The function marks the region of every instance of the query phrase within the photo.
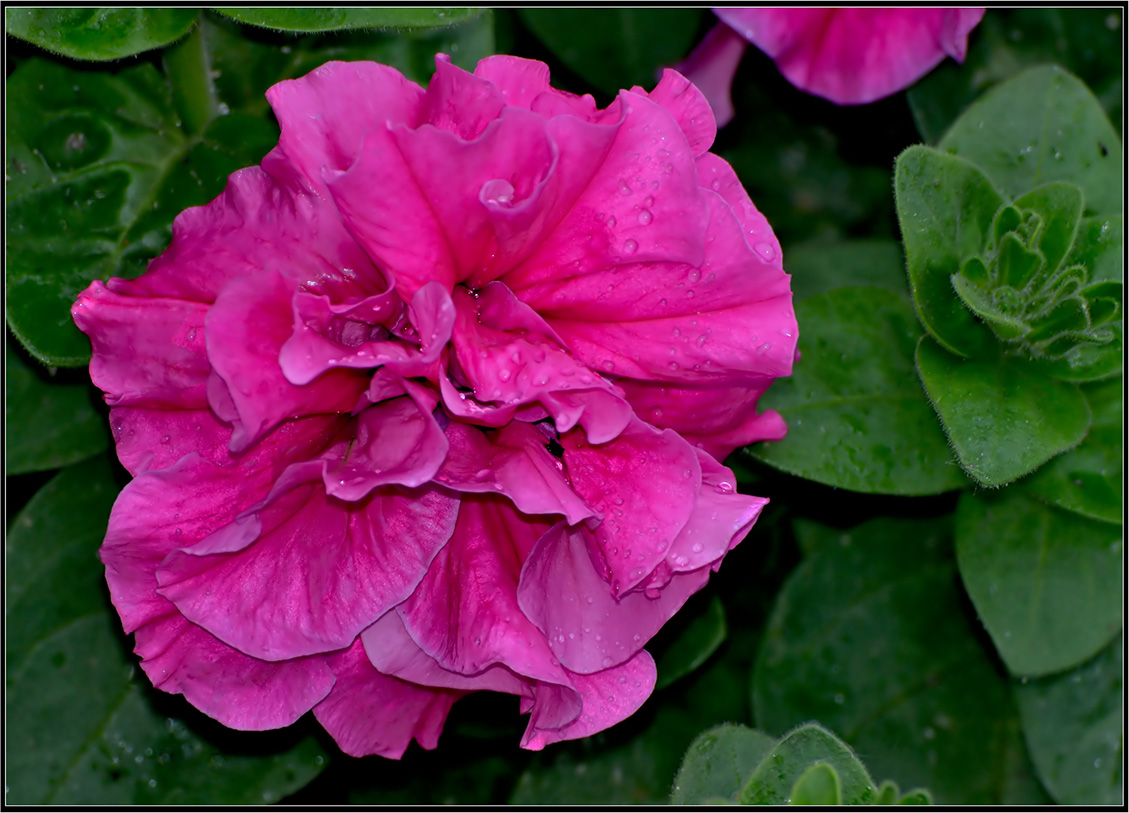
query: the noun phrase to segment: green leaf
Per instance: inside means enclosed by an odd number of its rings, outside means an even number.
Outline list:
[[[981,254],[987,244],[996,214],[1003,202],[1001,195],[980,169],[961,159],[926,147],[909,147],[898,157],[895,167],[895,193],[897,213],[905,247],[911,291],[918,315],[929,334],[951,352],[966,356],[980,355],[993,340],[990,332],[973,317],[953,291],[950,278],[967,258]]]
[[[138,805],[226,803],[233,804],[275,801],[310,781],[325,763],[325,753],[313,738],[298,739],[295,734],[233,734],[191,709],[182,700],[155,692],[136,668],[106,595],[97,550],[117,488],[109,461],[104,457],[64,470],[44,487],[15,519],[6,544],[6,605],[7,690],[6,694],[7,800],[8,804],[75,804]]]
[[[100,61],[119,59],[166,45],[184,36],[198,19],[200,9],[153,8],[109,8],[86,7],[82,8],[5,8],[5,29],[7,33],[58,54],[75,59]]]
[[[650,90],[656,83],[661,69],[677,62],[689,53],[695,42],[702,10],[694,8],[538,8],[519,9],[520,19],[561,62],[599,90],[609,95],[638,84]]]
[[[847,804],[872,804],[877,794],[877,789],[866,770],[849,747],[831,732],[815,723],[808,723],[785,735],[765,756],[751,775],[741,792],[738,800],[740,804],[776,805],[788,804],[794,787],[800,783],[809,768],[819,763],[829,766],[838,774],[836,788]],[[807,780],[814,785],[820,782],[816,777]],[[792,800],[796,804],[818,803]],[[807,791],[814,791],[816,787],[808,787]]]
[[[1058,66],[1041,66],[1026,71],[993,88],[965,112],[945,134],[938,146],[979,166],[1005,194],[1015,198],[1040,185],[1054,181],[1069,181],[1082,189],[1088,214],[1107,215],[1122,213],[1123,156],[1121,142],[1097,100],[1081,81]]]
[[[1121,524],[1124,491],[1123,474],[1124,459],[1122,442],[1123,426],[1123,379],[1119,378],[1085,386],[1081,389],[1090,406],[1094,421],[1086,438],[1078,447],[1055,458],[1016,486],[1054,505],[1090,518]]]
[[[694,607],[686,606],[666,626],[675,626],[676,636],[665,645],[655,641],[648,648],[655,657],[658,674],[656,689],[664,688],[702,665],[721,645],[727,637],[726,615],[720,599],[715,594],[709,596],[709,603],[697,605],[697,613]]]
[[[1083,210],[1083,200],[1081,191],[1075,184],[1056,182],[1043,185],[1017,198],[1013,205],[1022,210],[1030,210],[1038,213],[1042,220],[1043,226],[1036,245],[1046,261],[1045,270],[1048,276],[1061,267],[1074,242]]]
[[[67,466],[98,454],[109,446],[110,438],[106,419],[96,406],[96,396],[85,372],[77,376],[60,375],[24,358],[11,338],[7,336],[5,351],[5,414],[7,427],[5,466],[7,475],[46,470]]]
[[[1021,488],[1008,488],[994,495],[963,493],[957,510],[956,533],[957,558],[963,582],[1004,663],[1014,675],[1039,676],[1067,669],[1093,656],[1120,630],[1122,622],[1122,549],[1120,528],[1057,510],[1027,496]]]
[[[1020,711],[1027,743],[1040,777],[1055,801],[1067,805],[1124,805],[1123,786],[1124,740],[1123,638],[1119,637],[1090,662],[1071,671],[1037,680],[1024,681],[1013,687]]]
[[[785,252],[785,263],[790,276],[794,300],[798,302],[811,296],[841,287],[864,286],[884,288],[904,295],[908,293],[904,256],[900,245],[893,240],[877,239],[862,239],[833,242],[809,242],[790,247]]]
[[[820,546],[797,567],[780,593],[753,671],[754,718],[766,732],[782,731],[805,720],[818,719],[865,757],[872,776],[893,777],[901,786],[930,788],[939,804],[993,804],[1008,799],[1011,756],[1023,748],[1009,690],[979,641],[972,621],[967,618],[952,559],[949,518],[908,520],[880,518],[864,523],[841,535],[839,543]]]
[[[966,58],[962,65],[948,59],[908,89],[907,97],[920,133],[927,142],[934,144],[963,110],[992,85],[1009,78],[1024,68],[1051,62],[1061,65],[1081,78],[1098,95],[1112,122],[1120,121],[1122,88],[1121,75],[1122,10],[1115,8],[1071,8],[992,8],[972,33]]]
[[[164,79],[149,63],[113,73],[80,71],[58,64],[32,58],[15,71],[8,82],[7,185],[8,218],[7,321],[14,334],[35,357],[53,366],[81,366],[89,360],[89,341],[71,322],[70,309],[76,295],[94,279],[136,276],[168,243],[173,217],[186,207],[205,203],[221,191],[231,171],[257,162],[277,140],[277,128],[264,120],[233,114],[216,119],[200,137],[187,138],[180,130]]]
[[[733,724],[723,724],[707,731],[698,736],[689,747],[674,781],[670,802],[675,805],[707,804],[710,798],[721,798],[732,804],[755,768],[776,743],[775,739],[760,731]]]
[[[842,804],[842,794],[838,774],[829,764],[820,762],[805,770],[792,788],[788,804],[810,806],[837,806]]]
[[[215,7],[214,10],[242,23],[290,32],[322,32],[352,29],[385,28],[411,29],[445,27],[469,20],[482,12],[482,8],[452,7],[355,8],[332,8],[328,7],[308,8]]]
[[[1074,245],[1066,260],[1067,265],[1082,265],[1088,269],[1090,284],[1104,281],[1121,282],[1124,278],[1124,257],[1123,218],[1119,214],[1110,216],[1083,218],[1080,224]]]
[[[933,805],[932,796],[926,790],[918,789],[909,792],[900,798],[897,803],[899,805]]]
[[[802,357],[791,377],[779,380],[761,400],[762,407],[778,410],[788,422],[789,432],[784,441],[756,444],[748,451],[768,465],[823,483],[860,492],[911,495],[934,494],[963,487],[968,483],[951,454],[913,372],[912,352],[920,331],[906,298],[886,289],[856,287],[837,289],[805,299],[796,306]]]
[[[1085,398],[1075,385],[1050,377],[1042,366],[1017,357],[1005,357],[984,361],[964,359],[951,355],[928,337],[922,337],[917,349],[916,360],[921,380],[961,464],[970,477],[987,486],[999,486],[1029,473],[1053,457],[1077,445],[1086,435],[1092,418]]]
[[[889,780],[885,780],[878,789],[874,804],[877,805],[892,805],[897,803],[900,795],[897,784]]]

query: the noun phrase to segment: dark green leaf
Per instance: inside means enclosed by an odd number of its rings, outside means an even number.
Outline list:
[[[1043,185],[1017,198],[1013,204],[1020,209],[1034,211],[1041,217],[1043,226],[1036,245],[1046,261],[1045,271],[1049,275],[1060,268],[1063,260],[1068,254],[1074,242],[1083,209],[1083,199],[1080,189],[1072,183],[1055,182]]]
[[[706,804],[709,798],[720,798],[734,804],[738,794],[755,768],[776,743],[775,739],[762,732],[739,725],[725,724],[701,733],[691,744],[675,779],[670,802],[675,805]]]
[[[904,256],[900,245],[892,240],[871,239],[867,240],[849,240],[829,243],[821,242],[804,243],[788,248],[785,254],[785,266],[791,277],[791,288],[796,302],[817,294],[839,287],[864,286],[878,287],[904,294],[908,293]]]
[[[384,28],[431,28],[448,26],[466,21],[481,13],[482,9],[461,7],[349,8],[332,8],[328,7],[306,8],[216,7],[215,11],[247,24],[291,32],[322,32],[349,29]]]
[[[789,803],[793,788],[798,784],[811,766],[821,762],[831,767],[838,776],[834,787],[847,804],[872,804],[877,794],[877,789],[866,770],[849,747],[833,734],[816,723],[807,723],[784,736],[764,757],[749,778],[741,792],[738,801],[742,804],[777,805]],[[825,802],[791,800],[797,804],[829,804]],[[818,779],[812,779],[813,784],[818,783]]]
[[[682,626],[676,638],[663,649],[649,648],[655,656],[658,673],[656,689],[663,688],[695,670],[705,662],[725,640],[727,635],[726,618],[723,605],[716,595],[711,595],[707,604],[697,604],[699,613],[683,617],[689,608],[685,607],[670,623]]]
[[[842,804],[842,794],[838,774],[828,763],[819,762],[807,769],[796,782],[792,789],[788,803],[792,805],[813,806],[837,806]]]
[[[948,59],[911,87],[907,95],[918,128],[925,140],[934,144],[963,110],[992,85],[1009,78],[1022,68],[1053,62],[1063,66],[1083,79],[1101,100],[1111,120],[1119,122],[1122,96],[1121,75],[1122,10],[1115,8],[992,8],[970,36],[967,57],[962,65]]]
[[[1081,387],[1093,414],[1093,424],[1084,442],[1074,449],[1055,458],[1017,486],[1038,497],[1055,505],[1091,518],[1120,524],[1122,518],[1123,478],[1123,379],[1117,378]]]
[[[11,338],[7,336],[5,349],[6,419],[5,467],[8,475],[59,468],[81,461],[106,449],[110,440],[106,420],[95,406],[96,396],[84,372],[79,376],[60,375],[24,358]]]
[[[889,780],[885,780],[878,789],[874,804],[877,805],[891,805],[896,804],[900,796],[899,790],[896,783]]]
[[[762,407],[777,409],[789,423],[789,435],[781,442],[757,444],[749,449],[755,457],[777,468],[830,485],[861,492],[911,495],[934,494],[963,487],[968,482],[954,461],[913,372],[913,347],[921,332],[906,298],[886,289],[856,287],[837,289],[805,299],[796,306],[802,357],[790,378],[779,380],[761,400]]]
[[[1017,684],[1014,688],[1029,749],[1041,779],[1056,801],[1068,805],[1124,805],[1123,786],[1124,741],[1123,637],[1118,637],[1093,660],[1069,672]]]
[[[538,8],[522,8],[519,12],[521,20],[563,63],[596,88],[609,95],[638,84],[650,90],[656,83],[662,68],[672,65],[687,55],[694,43],[702,10],[694,8]]]
[[[255,741],[254,756],[227,753],[198,732],[220,728],[182,702],[149,689],[127,648],[105,591],[97,550],[117,487],[107,459],[100,458],[63,471],[35,496],[16,519],[6,544],[7,689],[6,693],[7,799],[8,804],[141,804],[258,803],[277,800],[308,782],[320,771],[326,755],[315,739],[276,735],[242,735],[240,750]],[[194,721],[190,727],[175,717],[183,716]]]
[[[805,720],[818,719],[864,756],[872,775],[894,778],[903,787],[929,787],[940,804],[992,804],[1008,798],[1010,754],[1023,748],[1009,691],[981,645],[964,609],[952,559],[949,521],[876,519],[851,529],[838,544],[821,546],[798,566],[779,595],[753,674],[754,719],[769,733],[783,731]]]
[[[1112,339],[1107,343],[1096,345],[1080,343],[1068,351],[1065,357],[1046,363],[1046,370],[1055,377],[1064,381],[1086,382],[1102,380],[1122,374],[1124,357],[1123,348],[1123,324],[1119,321],[1104,326],[1112,335]],[[1068,343],[1072,343],[1075,339],[1068,339]]]
[[[82,8],[5,8],[5,32],[48,50],[74,59],[102,61],[122,58],[166,45],[185,35],[192,27],[199,15],[199,9],[150,8],[108,8],[86,7]]]
[[[1091,657],[1116,635],[1122,624],[1121,528],[1058,510],[1027,496],[1021,488],[1010,488],[993,495],[965,493],[959,503],[956,528],[957,558],[963,582],[1003,661],[1014,675],[1039,676],[1067,669]]]
[[[906,253],[911,291],[921,322],[932,336],[950,351],[967,356],[980,355],[993,340],[989,331],[975,320],[953,291],[950,279],[967,258],[981,254],[987,244],[995,216],[1004,199],[977,166],[929,148],[917,146],[908,149],[898,157],[895,168],[895,199]]]
[[[277,128],[264,120],[234,114],[216,119],[200,138],[186,138],[179,128],[163,78],[150,64],[137,65],[114,74],[80,71],[34,58],[21,65],[8,82],[8,217],[7,320],[14,333],[35,357],[54,366],[80,366],[89,359],[89,340],[71,323],[70,308],[77,293],[95,279],[136,276],[168,243],[172,218],[186,207],[204,203],[221,191],[231,171],[256,162],[277,140]]]
[[[909,792],[900,798],[897,803],[899,805],[932,805],[933,803],[931,796],[928,791],[922,790],[915,790]]]
[[[942,138],[938,146],[979,166],[1005,194],[1015,198],[1038,186],[1053,181],[1067,181],[1082,188],[1087,214],[1108,215],[1122,213],[1123,156],[1120,140],[1097,100],[1080,80],[1057,66],[1043,66],[1028,70],[999,85],[967,109]]]
[[[961,464],[970,476],[984,485],[999,486],[1027,474],[1055,456],[1077,445],[1085,437],[1091,422],[1089,407],[1077,386],[1050,377],[1043,367],[1014,356],[984,361],[964,359],[951,355],[926,336],[918,344],[916,359],[920,377]]]

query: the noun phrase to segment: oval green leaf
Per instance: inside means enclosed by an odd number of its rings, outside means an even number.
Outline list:
[[[216,7],[214,10],[242,23],[284,31],[297,32],[322,32],[352,29],[385,28],[410,29],[444,27],[460,23],[473,18],[482,12],[482,8],[450,7],[355,8],[327,7],[303,8]]]
[[[199,8],[84,8],[5,8],[5,28],[7,33],[58,54],[75,59],[98,61],[112,60],[130,56],[169,44],[187,33],[199,17]]]
[[[787,804],[801,806],[837,806],[843,803],[838,773],[828,763],[819,762],[807,769],[796,782],[792,790]]]
[[[105,450],[110,442],[107,422],[98,405],[100,401],[85,372],[71,375],[50,370],[32,360],[26,360],[9,335],[6,339],[5,358],[5,380],[6,386],[5,411],[7,429],[5,449],[6,475],[12,475],[63,467],[82,461]]]
[[[905,297],[884,289],[856,287],[835,289],[797,303],[801,357],[790,378],[778,380],[760,401],[762,407],[778,410],[790,426],[785,440],[748,447],[754,457],[776,468],[828,485],[860,492],[908,495],[935,494],[964,487],[969,483],[956,464],[913,371],[913,349],[921,330]]]
[[[938,146],[979,166],[1004,194],[1013,198],[1050,181],[1068,181],[1083,189],[1087,215],[1122,214],[1123,155],[1120,139],[1096,98],[1080,80],[1058,66],[1042,66],[1028,70],[996,86],[966,110],[942,138]]]
[[[827,801],[795,801],[791,795],[798,786],[802,793],[835,793],[848,804],[873,804],[877,796],[877,789],[866,770],[849,746],[829,731],[816,723],[807,723],[785,735],[764,757],[748,779],[738,798],[739,804],[772,805],[787,804],[791,801],[796,804],[835,804]],[[832,789],[818,775],[810,776],[809,770],[819,764],[831,769],[835,779]]]
[[[753,673],[754,718],[767,732],[782,731],[805,720],[818,719],[865,757],[871,775],[894,778],[903,787],[929,787],[940,804],[990,804],[1031,798],[1013,791],[1021,782],[1019,765],[1023,747],[1009,690],[979,641],[958,588],[948,518],[906,520],[880,519],[867,522],[841,535],[837,543],[820,546],[797,567],[779,595]]]
[[[801,301],[811,296],[841,287],[862,286],[883,288],[908,296],[904,255],[901,246],[893,240],[877,239],[860,239],[834,242],[811,242],[789,247],[786,253],[785,263],[791,278],[791,287],[795,301]]]
[[[735,802],[747,779],[764,757],[776,745],[776,739],[760,731],[735,724],[724,724],[702,733],[690,744],[674,782],[669,802],[674,805],[687,805],[706,804],[713,798],[725,799],[730,805]]]
[[[1017,683],[1014,688],[1027,743],[1041,780],[1056,801],[1065,805],[1123,805],[1124,725],[1123,638],[1119,637],[1090,662],[1070,671],[1041,679]]]
[[[918,344],[916,359],[919,376],[964,470],[979,483],[995,488],[1031,472],[1055,456],[1079,444],[1089,430],[1091,419],[1089,406],[1077,386],[1051,377],[1043,367],[1014,356],[985,360],[962,359],[947,352],[927,335]]]
[[[962,494],[957,513],[956,530],[957,557],[961,576],[980,617],[1008,669],[1015,675],[1039,676],[1067,669],[1093,656],[1117,634],[1123,622],[1121,528],[1058,510],[1027,496],[1021,488],[1008,488],[997,493]]]
[[[959,158],[923,146],[913,146],[904,151],[896,160],[894,185],[897,214],[905,249],[911,292],[918,315],[929,334],[950,351],[965,356],[978,356],[995,342],[990,331],[973,317],[954,292],[950,279],[966,259],[981,254],[987,246],[996,212],[1004,202],[1000,193],[979,168]]]

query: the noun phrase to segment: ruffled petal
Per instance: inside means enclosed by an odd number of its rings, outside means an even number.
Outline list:
[[[674,70],[664,69],[660,82],[648,93],[641,88],[632,88],[632,92],[647,96],[662,106],[678,123],[690,145],[693,154],[700,157],[710,149],[716,136],[717,124],[705,95],[686,77]]]
[[[172,552],[157,571],[160,590],[188,618],[233,647],[261,659],[274,661],[342,649],[389,609],[409,596],[453,531],[458,502],[436,490],[381,489],[360,504],[345,503],[327,496],[321,483],[321,465],[313,462],[294,467],[292,476],[280,478],[268,500],[197,544]]]
[[[195,409],[207,406],[206,387],[209,367],[204,345],[204,324],[207,307],[201,303],[176,299],[118,295],[96,280],[81,294],[72,308],[72,315],[77,326],[90,337],[92,348],[90,374],[94,384],[104,391],[106,403],[113,405],[179,409]]]
[[[446,718],[454,702],[462,696],[460,692],[418,686],[379,673],[368,661],[361,643],[357,641],[347,651],[329,656],[326,660],[336,677],[336,683],[327,697],[314,708],[314,715],[346,754],[357,757],[375,754],[386,758],[399,759],[413,738],[427,751],[436,748]]]
[[[746,47],[745,40],[724,23],[719,23],[706,34],[702,41],[676,69],[700,90],[706,99],[716,120],[717,128],[723,127],[731,121],[735,114],[731,96],[732,84]]]

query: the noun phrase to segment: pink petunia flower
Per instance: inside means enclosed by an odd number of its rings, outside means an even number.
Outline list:
[[[347,754],[399,757],[412,739],[433,749],[452,703],[474,690],[513,693],[530,720],[521,745],[531,749],[598,731],[634,713],[653,689],[656,667],[643,647],[748,532],[767,500],[736,493],[734,475],[717,461],[738,445],[785,435],[780,415],[756,412],[756,400],[776,377],[790,373],[797,336],[790,291],[776,239],[726,163],[708,152],[716,127],[703,96],[670,70],[653,91],[624,90],[608,108],[551,88],[544,64],[501,56],[483,60],[472,75],[441,58],[427,91],[382,64],[334,62],[267,92],[282,128],[279,145],[258,166],[235,172],[217,200],[178,216],[169,248],[138,279],[94,282],[74,304],[74,320],[92,341],[91,377],[106,393],[120,460],[134,476],[115,504],[102,552],[113,601],[152,681],[235,729],[287,726],[310,709]]]
[[[937,66],[947,55],[962,63],[966,52],[968,35],[983,17],[984,8],[746,8],[728,7],[713,9],[722,22],[712,30],[679,69],[705,93],[722,127],[734,117],[730,89],[747,40],[775,60],[782,74],[799,89],[841,105],[871,103],[906,88]]]

